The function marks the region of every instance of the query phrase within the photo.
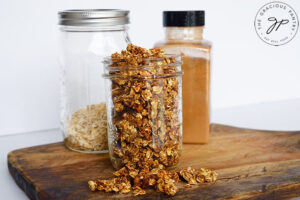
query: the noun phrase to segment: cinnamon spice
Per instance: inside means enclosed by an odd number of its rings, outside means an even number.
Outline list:
[[[210,73],[209,60],[202,58],[184,56],[183,59],[183,63],[184,63],[182,67],[185,74],[183,77],[183,91],[182,89],[183,97],[183,143],[207,143],[209,139],[209,102]]]
[[[210,44],[200,43],[186,43],[167,43],[156,46],[163,49],[168,53],[177,54],[181,54],[183,63],[182,68],[184,72],[184,76],[182,78],[182,97],[183,103],[182,107],[183,121],[183,143],[202,144],[207,143],[209,139],[210,115],[210,48]]]

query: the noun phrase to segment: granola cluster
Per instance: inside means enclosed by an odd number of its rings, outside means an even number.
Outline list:
[[[203,168],[199,168],[201,169],[197,171],[196,170],[190,167],[186,168],[188,169],[184,169],[179,172],[180,177],[188,183],[186,186],[187,187],[191,187],[191,185],[194,185],[198,183],[213,182],[215,182],[217,179],[218,174],[214,171],[207,169]]]
[[[141,195],[146,194],[145,189],[151,187],[156,189],[156,191],[165,193],[169,195],[174,195],[179,190],[174,184],[179,181],[179,177],[177,173],[173,171],[166,171],[162,165],[158,168],[148,169],[150,168],[145,167],[141,169],[137,169],[134,164],[132,164],[129,162],[122,168],[114,173],[115,178],[108,180],[103,180],[89,181],[88,183],[91,190],[93,191],[97,190],[109,192],[112,191],[122,193],[127,193],[132,190],[135,195]],[[125,186],[124,182],[126,184],[126,188]]]
[[[180,106],[180,77],[176,73],[181,72],[178,69],[178,60],[174,57],[166,56],[161,49],[155,48],[149,50],[129,44],[127,48],[120,53],[114,53],[111,57],[111,65],[108,67],[111,78],[111,95],[113,107],[111,111],[112,124],[109,133],[111,139],[109,144],[111,159],[115,168],[119,169],[129,162],[135,165],[139,168],[143,167],[154,168],[161,164],[166,167],[174,166],[178,163],[182,147],[181,124],[180,117],[181,113]]]
[[[86,107],[80,109],[73,113],[71,119],[67,122],[66,127],[67,138],[65,140],[66,145],[70,148],[83,151],[102,151],[108,149],[107,136],[107,123],[106,106],[104,102],[99,104],[93,104]]]
[[[198,171],[190,167],[179,172],[171,171],[164,169],[163,164],[157,168],[150,169],[146,167],[147,168],[138,169],[132,164],[129,161],[124,167],[114,173],[115,178],[108,180],[103,180],[89,181],[88,183],[91,190],[94,191],[98,190],[101,191],[109,192],[128,193],[132,190],[134,195],[142,195],[146,194],[145,188],[154,188],[157,192],[161,192],[173,196],[178,192],[178,188],[175,184],[179,182],[180,179],[187,182],[186,187],[192,187],[192,183],[193,184],[208,182],[216,182],[218,174],[214,171],[202,168]]]

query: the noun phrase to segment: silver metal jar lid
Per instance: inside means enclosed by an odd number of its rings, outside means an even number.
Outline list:
[[[59,25],[72,26],[93,26],[114,25],[124,25],[129,23],[129,11],[127,10],[111,9],[86,9],[82,10],[68,10],[62,11],[58,13],[59,17]]]

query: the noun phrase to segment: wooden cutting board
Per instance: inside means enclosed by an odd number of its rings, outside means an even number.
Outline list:
[[[91,192],[88,187],[87,181],[91,179],[112,177],[113,169],[107,154],[97,155],[82,154],[66,149],[62,143],[50,144],[11,151],[8,155],[8,167],[11,174],[20,188],[24,190],[30,199],[46,200],[45,199],[75,200],[121,199],[158,199],[162,198],[179,199],[219,199],[223,198],[232,199],[285,199],[295,197],[300,197],[300,132],[281,132],[250,130],[214,124],[212,128],[211,141],[206,145],[185,145],[181,161],[177,169],[181,169],[190,166],[198,169],[202,167],[213,169],[219,173],[219,178],[217,182],[212,184],[199,184],[190,188],[185,188],[183,183],[178,184],[180,191],[173,197],[169,197],[161,193],[158,193],[151,189],[147,190],[147,194],[142,196],[134,196],[130,193],[126,194],[118,194],[99,192]]]

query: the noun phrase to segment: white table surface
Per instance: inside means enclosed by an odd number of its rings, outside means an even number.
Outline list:
[[[217,109],[212,112],[212,122],[250,128],[270,130],[300,130],[300,99],[293,100],[289,100],[276,102],[263,103],[222,109]],[[55,130],[51,130],[38,132],[28,133],[0,137],[0,187],[1,195],[0,199],[15,200],[21,200],[28,199],[24,192],[15,184],[8,171],[7,166],[7,155],[10,151],[21,148],[62,141],[62,136],[56,128]],[[299,200],[300,198],[295,198]]]

